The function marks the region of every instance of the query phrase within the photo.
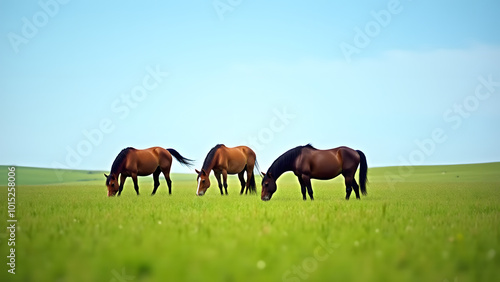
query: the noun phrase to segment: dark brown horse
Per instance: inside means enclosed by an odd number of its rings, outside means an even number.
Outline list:
[[[222,187],[224,187],[226,195],[228,194],[227,189],[227,174],[238,174],[241,185],[241,189],[240,194],[242,194],[246,186],[245,195],[249,191],[252,193],[256,193],[256,187],[254,173],[253,174],[254,165],[256,165],[256,155],[253,150],[245,146],[240,146],[232,148],[229,148],[222,144],[218,144],[209,151],[204,161],[201,171],[195,170],[198,175],[197,180],[198,183],[197,188],[196,195],[201,196],[205,194],[210,185],[209,175],[211,170],[213,170],[217,180],[221,195],[224,195]],[[247,179],[245,183],[244,176],[245,170],[247,173]],[[223,179],[223,184],[221,181],[221,174]]]
[[[114,196],[118,191],[118,197],[121,193],[127,177],[132,177],[134,184],[135,191],[139,196],[139,188],[137,180],[137,176],[145,176],[153,174],[154,183],[153,196],[156,192],[160,184],[159,179],[160,173],[163,173],[169,189],[169,194],[171,194],[171,186],[170,171],[173,155],[180,163],[189,167],[192,166],[192,160],[183,157],[175,149],[166,149],[159,147],[154,147],[142,150],[129,147],[122,150],[115,159],[112,165],[111,171],[109,176],[105,174],[106,180],[106,185],[108,189],[108,196]],[[120,175],[120,183],[117,182]]]
[[[311,179],[315,179],[326,180],[334,178],[341,174],[344,176],[346,189],[346,200],[348,200],[353,188],[357,199],[360,199],[359,190],[361,186],[361,192],[366,196],[367,168],[366,158],[363,152],[346,147],[340,147],[328,150],[318,150],[309,144],[305,146],[299,146],[286,152],[276,159],[268,170],[266,174],[263,174],[261,200],[269,201],[277,188],[276,180],[286,171],[293,171],[298,178],[303,196],[303,200],[306,200],[306,187],[310,198],[313,201],[313,193],[311,183]],[[360,168],[359,179],[360,187],[356,182],[354,177],[359,164]]]

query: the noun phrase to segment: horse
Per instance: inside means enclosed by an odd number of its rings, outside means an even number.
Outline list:
[[[314,200],[311,179],[315,179],[326,180],[334,178],[341,174],[345,177],[346,195],[345,199],[349,200],[353,188],[357,199],[360,199],[359,186],[363,195],[367,194],[366,188],[367,176],[367,163],[365,155],[362,151],[352,149],[344,146],[327,150],[318,150],[309,144],[304,146],[299,146],[289,150],[276,159],[265,174],[263,173],[261,200],[266,201],[270,200],[277,188],[276,180],[286,171],[292,171],[297,177],[300,184],[303,200],[306,200],[306,188],[311,200]],[[356,182],[354,177],[359,164],[360,168],[359,179],[360,187]]]
[[[226,196],[228,194],[227,189],[227,174],[238,174],[241,185],[240,196],[246,187],[245,194],[250,191],[250,193],[256,193],[256,185],[253,170],[257,164],[255,151],[246,146],[240,146],[232,148],[228,148],[223,144],[218,144],[209,151],[204,161],[201,171],[195,169],[196,173],[198,174],[197,181],[198,182],[196,195],[203,196],[210,185],[209,175],[211,170],[213,170],[218,183],[221,195],[224,195],[222,187],[224,187]],[[246,170],[247,175],[247,179],[245,183],[244,174]],[[223,178],[223,183],[221,183],[221,174]]]
[[[193,161],[182,156],[175,149],[166,149],[159,147],[154,147],[141,150],[129,147],[122,150],[117,156],[112,165],[110,175],[103,174],[106,178],[106,185],[108,189],[108,196],[121,195],[125,181],[127,177],[132,177],[134,184],[135,191],[139,196],[139,188],[137,180],[137,176],[145,176],[153,174],[154,184],[154,188],[151,195],[155,194],[160,184],[159,179],[160,173],[163,173],[167,183],[170,195],[171,193],[171,187],[170,170],[173,156],[182,164],[191,167]],[[120,176],[120,181],[118,184],[118,176]]]

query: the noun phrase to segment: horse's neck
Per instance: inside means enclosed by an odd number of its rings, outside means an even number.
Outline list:
[[[207,174],[210,174],[211,171],[211,169],[212,171],[216,164],[217,152],[213,157],[209,164],[205,167],[202,167],[203,171],[204,169]]]
[[[112,166],[110,173],[111,174],[115,174],[117,178],[119,174],[124,170],[126,165],[127,159],[132,148],[127,148],[123,150],[122,150],[117,157],[113,163]]]
[[[126,166],[126,162],[125,161],[121,161],[123,162],[110,171],[110,174],[115,175],[117,177],[124,171]]]
[[[272,175],[272,177],[276,180],[283,174],[288,171],[294,171],[295,169],[295,161],[289,163],[288,164],[282,165],[279,167],[275,166],[270,168],[269,170]]]
[[[298,158],[301,158],[302,154],[302,150],[300,147],[290,150],[278,158],[271,166],[269,170],[273,177],[277,180],[279,176],[288,171],[295,171],[296,169],[296,163]]]
[[[115,176],[117,179],[118,177],[122,171],[122,166],[119,167],[115,168],[115,169],[110,171],[110,175]]]

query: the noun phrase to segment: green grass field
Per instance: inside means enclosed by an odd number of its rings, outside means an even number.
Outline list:
[[[285,174],[278,182],[278,189],[270,202],[260,201],[260,195],[240,196],[237,176],[230,176],[229,196],[220,196],[215,180],[205,196],[196,198],[196,175],[173,174],[173,195],[168,195],[164,178],[156,196],[151,197],[152,177],[139,178],[141,196],[137,197],[129,178],[121,197],[108,198],[102,172],[60,171],[17,167],[16,214],[18,220],[16,234],[16,275],[7,272],[8,231],[0,233],[0,253],[4,261],[0,281],[286,281],[498,281],[500,274],[500,163],[448,166],[369,168],[368,196],[346,202],[342,177],[329,181],[312,181],[316,201],[303,201],[298,182],[293,174]],[[7,167],[0,167],[0,183],[2,187],[0,217],[7,227]]]

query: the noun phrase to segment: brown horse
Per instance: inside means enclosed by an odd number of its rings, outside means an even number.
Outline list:
[[[198,184],[197,188],[196,195],[201,196],[205,194],[210,185],[209,175],[211,170],[213,170],[217,180],[221,195],[224,195],[222,187],[224,187],[226,195],[228,194],[227,189],[227,174],[238,174],[241,185],[241,189],[240,194],[242,194],[246,186],[245,195],[250,189],[250,193],[256,193],[256,189],[255,178],[253,173],[254,165],[257,165],[256,160],[256,155],[253,150],[245,146],[240,146],[232,148],[229,148],[222,144],[218,144],[209,151],[204,161],[201,171],[195,170],[198,175],[197,180]],[[247,173],[247,179],[245,183],[244,176],[245,170]],[[221,183],[221,174],[223,178],[223,183]]]
[[[344,175],[346,190],[346,200],[348,200],[353,188],[357,199],[360,199],[359,192],[359,187],[354,178],[358,165],[360,165],[359,181],[363,195],[367,194],[366,190],[367,174],[367,165],[366,158],[363,152],[346,147],[340,147],[328,150],[318,150],[309,144],[305,146],[299,146],[286,152],[276,159],[268,170],[266,174],[263,174],[261,200],[269,201],[277,188],[276,181],[285,171],[293,171],[298,178],[303,196],[303,200],[306,200],[306,187],[310,198],[313,201],[313,193],[311,183],[311,179],[315,179],[326,180],[334,178],[340,174]]]
[[[156,192],[160,184],[159,179],[160,173],[163,173],[169,189],[169,194],[171,194],[171,186],[170,171],[173,155],[180,163],[189,167],[192,166],[192,160],[183,157],[175,149],[166,149],[159,147],[154,147],[142,150],[140,150],[130,147],[129,147],[122,150],[115,159],[112,165],[111,171],[109,176],[105,174],[106,180],[106,185],[108,189],[108,196],[114,196],[118,191],[118,196],[121,194],[126,178],[130,176],[133,180],[136,193],[139,195],[139,189],[137,180],[137,176],[145,176],[153,174],[154,183],[153,196]],[[118,183],[118,176],[120,176],[120,183]]]

